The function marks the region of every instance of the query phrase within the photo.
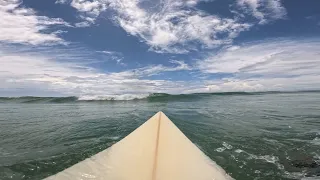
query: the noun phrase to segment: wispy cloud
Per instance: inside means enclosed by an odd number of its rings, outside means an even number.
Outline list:
[[[23,43],[35,45],[47,43],[52,43],[63,42],[63,40],[59,37],[57,33],[51,32],[50,34],[50,27],[55,26],[71,26],[61,19],[57,18],[51,18],[44,16],[38,16],[36,12],[33,9],[21,7],[20,6],[21,1],[17,0],[2,0],[0,3],[0,42],[15,43]]]
[[[260,24],[265,24],[269,22],[271,20],[281,19],[285,18],[287,13],[285,8],[282,5],[280,0],[237,0],[237,5],[242,8],[245,12],[250,14],[253,16],[257,19],[258,19]]]
[[[107,6],[106,1],[96,0],[91,1],[85,0],[72,0],[70,3],[71,6],[81,13],[79,17],[85,21],[76,24],[76,27],[87,27],[95,23],[96,18],[100,15],[100,13],[106,10]],[[65,4],[68,2],[64,2],[61,4]]]
[[[158,74],[162,72],[188,70],[189,68],[183,61],[172,61],[173,66],[153,65],[136,69],[112,73],[102,71],[98,69],[90,68],[84,64],[80,64],[76,62],[64,61],[58,61],[53,57],[48,54],[25,52],[18,52],[20,53],[6,51],[5,48],[2,48],[0,59],[1,64],[3,64],[0,68],[0,89],[4,89],[9,91],[23,91],[26,89],[32,90],[35,92],[48,91],[66,95],[91,96],[104,96],[130,94],[146,94],[154,92],[166,92],[177,93],[181,92],[187,88],[187,82],[145,79],[148,77]],[[66,58],[71,54],[69,53],[64,55]],[[23,94],[27,95],[31,94]]]
[[[81,28],[88,27],[92,24],[88,23],[90,22],[84,21],[83,22],[75,23],[75,27]]]
[[[105,50],[106,51],[97,51],[98,53],[102,53],[110,59],[117,62],[117,64],[124,66],[125,66],[127,65],[123,62],[124,58],[122,53],[113,51],[109,51]]]
[[[311,15],[313,16],[309,16],[305,17],[305,19],[316,24],[318,26],[320,26],[320,15]]]
[[[59,4],[64,4],[68,2],[70,0],[58,0],[54,3]]]
[[[146,77],[150,76],[157,75],[160,73],[166,72],[181,71],[188,71],[192,69],[190,66],[183,61],[173,60],[169,61],[173,64],[176,64],[176,66],[165,66],[160,64],[158,65],[154,65],[148,66],[141,68],[135,69],[132,71],[134,75],[136,75],[140,77]]]
[[[202,72],[211,74],[220,73],[228,73],[234,76],[231,78],[225,78],[218,82],[217,83],[210,82],[208,86],[212,83],[211,89],[219,89],[223,91],[233,89],[232,86],[235,86],[235,90],[287,90],[310,89],[320,89],[320,82],[315,79],[320,79],[320,53],[320,40],[314,40],[299,41],[289,40],[279,40],[275,39],[269,41],[246,44],[234,49],[227,49],[217,54],[213,54],[206,59],[198,62],[198,67]]]
[[[276,39],[263,42],[257,42],[250,44],[245,44],[224,49],[217,54],[212,54],[203,60],[200,60],[192,67],[183,61],[171,60],[172,65],[168,65],[156,64],[143,67],[116,72],[108,72],[93,68],[84,63],[80,63],[76,60],[72,61],[73,58],[77,58],[79,56],[72,57],[70,52],[63,54],[64,61],[59,61],[49,53],[44,53],[24,51],[20,52],[8,51],[4,48],[1,48],[0,65],[0,89],[4,89],[9,91],[23,91],[26,89],[33,89],[36,93],[48,91],[66,95],[73,95],[90,97],[95,96],[111,96],[128,94],[133,95],[144,95],[156,92],[177,93],[240,91],[292,90],[301,90],[320,89],[320,65],[319,54],[320,41],[316,40],[301,41],[287,40],[279,40]],[[202,75],[208,75],[207,78],[200,78],[196,80],[192,80],[182,81],[159,79],[159,75],[155,81],[154,76],[176,71],[189,73],[190,72],[202,72]],[[227,78],[209,78],[216,74],[228,74]],[[113,54],[114,52],[106,50],[106,54]]]
[[[122,55],[122,53],[113,51],[109,51],[105,50],[106,51],[99,51],[97,52],[103,53],[109,55]]]

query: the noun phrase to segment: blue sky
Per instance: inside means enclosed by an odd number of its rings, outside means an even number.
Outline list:
[[[157,92],[174,94],[203,92],[293,90],[309,90],[320,89],[320,1],[314,0],[172,0],[44,0],[40,1],[30,0],[1,0],[0,7],[0,96],[78,96],[84,99],[110,97],[118,97],[124,99],[135,97],[143,97],[148,94]]]

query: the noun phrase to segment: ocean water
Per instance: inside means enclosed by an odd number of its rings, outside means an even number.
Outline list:
[[[229,173],[234,178],[240,180],[254,180],[302,179],[319,174],[320,169],[316,167],[296,167],[291,163],[296,160],[311,160],[320,163],[320,92],[297,92],[295,93],[231,93],[209,94],[177,95],[156,94],[139,100],[116,101],[111,98],[104,100],[100,96],[99,101],[85,101],[75,97],[61,98],[38,98],[32,97],[10,98],[0,98],[0,179],[41,179],[56,173],[109,147],[130,133],[158,111],[163,111],[185,134],[192,141],[206,154]],[[316,177],[312,179],[320,179]]]

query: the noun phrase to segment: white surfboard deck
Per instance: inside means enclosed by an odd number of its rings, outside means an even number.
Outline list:
[[[224,170],[211,160],[186,137],[168,118],[164,113],[159,112],[130,134],[120,141],[109,148],[57,174],[47,178],[48,180],[59,179],[57,180],[76,179],[133,180],[228,180],[232,179]]]

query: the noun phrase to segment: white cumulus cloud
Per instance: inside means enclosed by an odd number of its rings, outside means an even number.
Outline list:
[[[164,0],[151,5],[142,5],[146,1],[134,0],[95,0],[91,1],[85,0],[73,0],[71,5],[80,12],[85,13],[92,18],[96,18],[105,10],[112,12],[112,18],[114,22],[124,29],[127,33],[140,38],[149,45],[151,50],[161,53],[165,52],[174,53],[185,53],[191,50],[195,50],[199,46],[202,48],[211,48],[225,44],[230,44],[235,37],[237,37],[240,32],[247,30],[251,27],[251,24],[240,22],[234,19],[220,17],[216,15],[210,15],[194,7],[200,1],[196,0],[190,0],[186,1],[182,0]]]
[[[197,4],[201,1],[209,1],[207,0],[168,0],[154,1],[132,0],[72,0],[71,6],[78,10],[83,15],[79,16],[83,19],[90,18],[86,21],[88,25],[95,23],[96,18],[104,11],[109,11],[110,18],[118,25],[131,35],[139,37],[143,41],[150,46],[150,50],[160,53],[188,53],[189,51],[203,49],[211,49],[222,45],[231,44],[233,40],[243,31],[249,30],[255,24],[265,24],[272,20],[283,19],[286,17],[286,10],[282,5],[280,0],[236,0],[236,9],[231,11],[236,13],[234,18],[227,18],[220,15],[209,14],[197,8]],[[258,22],[253,22],[249,23],[245,21],[248,14],[256,18]]]
[[[210,15],[194,8],[188,9],[185,8],[185,1],[173,0],[163,1],[158,10],[150,10],[139,7],[140,2],[135,0],[129,1],[117,0],[119,1],[109,4],[117,11],[118,15],[115,18],[116,22],[130,34],[142,38],[153,50],[161,52],[169,52],[178,53],[179,51],[183,53],[191,49],[195,49],[195,45],[199,45],[205,48],[210,48],[225,44],[231,43],[233,39],[242,31],[249,29],[250,25],[245,23],[240,23],[232,19],[224,18],[214,15]]]

